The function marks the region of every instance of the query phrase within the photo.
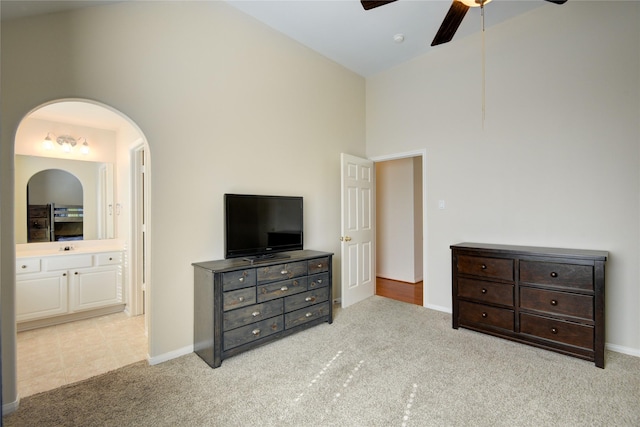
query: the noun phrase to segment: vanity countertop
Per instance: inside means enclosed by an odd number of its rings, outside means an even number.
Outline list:
[[[59,242],[54,244],[50,243],[39,245],[40,244],[16,245],[16,259],[50,256],[67,256],[77,254],[84,254],[108,252],[120,251],[124,250],[123,245],[113,242],[108,243],[102,242],[98,244],[79,245],[78,242]],[[68,246],[69,250],[65,250]]]

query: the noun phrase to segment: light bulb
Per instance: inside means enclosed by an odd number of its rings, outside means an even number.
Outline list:
[[[46,150],[50,150],[54,148],[53,142],[49,136],[48,133],[47,135],[43,141],[42,142],[43,148]]]
[[[86,139],[82,145],[81,150],[81,152],[82,154],[87,155],[89,152],[89,147],[87,142]]]

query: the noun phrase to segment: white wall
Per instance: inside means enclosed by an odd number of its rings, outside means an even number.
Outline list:
[[[225,192],[303,195],[305,202],[305,247],[339,253],[340,211],[339,152],[361,156],[365,155],[365,83],[364,79],[250,18],[222,2],[131,2],[3,23],[1,38],[2,129],[1,140],[1,242],[3,389],[6,403],[16,399],[15,376],[14,310],[13,183],[13,147],[16,125],[29,110],[49,100],[72,97],[94,99],[123,112],[137,124],[148,140],[151,163],[151,213],[150,354],[152,358],[170,357],[191,350],[193,341],[193,275],[191,263],[218,258],[223,256],[222,196]],[[339,258],[334,262],[334,289],[339,290]]]
[[[523,16],[486,30],[486,120],[483,128],[481,118],[481,41],[479,35],[446,44],[419,58],[367,79],[367,156],[376,157],[422,149],[426,151],[427,208],[425,298],[427,305],[451,308],[451,277],[450,244],[467,241],[608,250],[610,255],[606,268],[606,341],[609,347],[640,356],[640,277],[639,273],[640,217],[640,124],[640,3],[620,1],[602,2],[568,2],[562,6],[544,5]],[[446,210],[437,209],[437,200],[446,200]]]
[[[419,282],[422,278],[422,250],[416,246],[422,246],[422,185],[422,175],[420,169],[416,170],[416,162],[421,167],[421,158],[405,158],[379,162],[375,162],[376,170],[376,275],[379,277],[413,283]]]

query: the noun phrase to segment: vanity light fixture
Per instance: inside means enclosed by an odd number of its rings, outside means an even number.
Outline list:
[[[84,137],[75,138],[75,137],[68,135],[62,135],[57,137],[50,132],[48,132],[43,142],[43,148],[46,150],[50,150],[54,148],[53,140],[58,143],[61,147],[64,152],[68,153],[72,152],[73,148],[77,145],[81,143],[80,152],[85,155],[89,153],[89,147],[87,139]]]

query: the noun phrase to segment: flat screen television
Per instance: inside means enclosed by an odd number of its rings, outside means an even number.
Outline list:
[[[225,220],[225,258],[264,258],[271,257],[280,252],[303,249],[303,198],[292,196],[276,196],[233,194],[224,194]]]

